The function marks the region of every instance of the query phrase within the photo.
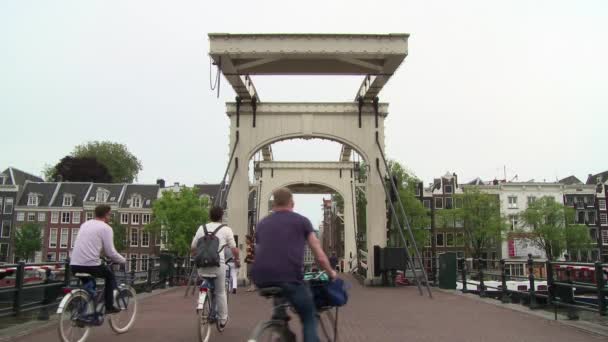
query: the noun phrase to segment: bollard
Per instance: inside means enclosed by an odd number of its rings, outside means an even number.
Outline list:
[[[486,297],[485,285],[484,278],[483,267],[482,263],[482,259],[477,259],[478,261],[478,275],[480,280],[479,287],[479,296],[482,297]]]
[[[49,320],[50,316],[48,310],[48,306],[50,303],[50,287],[45,287],[44,290],[44,297],[42,302],[42,306],[39,312],[37,319],[40,320]],[[43,283],[44,285],[48,285],[50,283],[51,271],[48,267],[45,271],[45,279]]]
[[[459,262],[461,262],[461,268],[462,286],[462,291],[463,293],[467,293],[467,289],[466,270],[466,263],[464,258],[460,259]]]
[[[595,272],[596,282],[598,294],[598,308],[600,316],[606,316],[608,308],[608,302],[605,295],[604,291],[606,291],[606,282],[603,275],[603,268],[601,262],[595,262]]]
[[[535,283],[534,270],[534,262],[532,256],[532,254],[528,254],[528,258],[527,263],[529,275],[529,291],[530,301],[529,305],[530,309],[535,309],[538,307],[536,297]]]
[[[16,290],[15,295],[13,302],[13,309],[16,316],[20,316],[21,312],[22,296],[24,276],[24,272],[25,262],[19,262],[16,270],[15,285]]]
[[[501,294],[502,292],[501,301],[503,303],[510,303],[510,299],[508,295],[507,281],[506,278],[506,263],[505,259],[501,259],[500,261],[501,275]]]
[[[574,308],[570,305],[575,304],[574,299],[573,282],[571,276],[571,269],[567,267],[566,271],[567,283],[571,284],[570,285],[569,289],[570,293],[569,304],[567,311],[567,315],[568,319],[573,320],[578,320],[579,316],[575,308]]]

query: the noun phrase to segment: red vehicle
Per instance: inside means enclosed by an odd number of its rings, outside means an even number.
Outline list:
[[[48,265],[46,266],[26,266],[24,269],[24,285],[38,284],[43,282],[46,278],[46,270],[49,269],[56,275],[61,272],[62,274],[63,270],[57,266],[53,265]],[[14,287],[16,282],[16,267],[10,267],[6,268],[0,268],[0,288]]]
[[[555,271],[555,279],[561,281],[568,281],[567,270],[571,271],[570,272],[570,279],[575,282],[587,283],[596,284],[595,266],[591,265],[563,265],[557,264],[554,269]],[[603,266],[603,276],[605,281],[608,280],[608,266]]]

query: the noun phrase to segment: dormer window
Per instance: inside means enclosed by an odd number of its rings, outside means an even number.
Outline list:
[[[74,195],[70,194],[64,194],[63,199],[63,206],[72,206],[73,204],[73,199]]]
[[[2,185],[6,184],[7,176],[4,174],[0,174],[0,185]]]
[[[98,188],[96,193],[96,197],[95,201],[100,203],[104,203],[107,202],[110,192],[106,189],[102,188]]]
[[[131,208],[141,208],[142,206],[142,197],[139,195],[133,195],[131,198]]]
[[[39,204],[39,194],[34,193],[30,193],[29,195],[28,193],[28,199],[27,206],[38,206]]]

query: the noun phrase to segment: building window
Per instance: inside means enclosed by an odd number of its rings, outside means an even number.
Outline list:
[[[70,223],[71,220],[70,219],[71,213],[69,212],[62,212],[61,215],[61,223]]]
[[[461,198],[455,198],[454,201],[454,207],[457,209],[461,209],[463,206],[463,199]]]
[[[27,221],[30,222],[34,222],[36,219],[36,213],[28,213],[27,217],[28,217]]]
[[[515,196],[509,196],[508,199],[508,208],[512,209],[516,209],[518,207],[517,204],[517,197]]]
[[[524,264],[510,264],[512,265],[507,265],[506,271],[509,272],[509,275],[514,276],[524,276]]]
[[[108,197],[109,195],[109,191],[105,189],[99,187],[96,193],[96,202],[103,203],[107,202]]]
[[[60,244],[60,248],[68,248],[68,243],[69,229],[67,228],[61,228]]]
[[[93,212],[86,212],[86,218],[87,222],[88,220],[92,220],[93,218]]]
[[[527,202],[528,206],[536,201],[536,197],[534,196],[528,196],[527,198]]]
[[[149,247],[149,241],[150,239],[149,232],[145,230],[142,230],[141,235],[141,246],[144,247]]]
[[[160,233],[156,232],[154,236],[155,238],[155,245],[157,246],[161,246],[162,244],[162,238],[161,240],[162,230]]]
[[[581,224],[585,224],[585,212],[583,211],[579,211],[577,217],[577,222],[575,223]]]
[[[27,206],[38,206],[39,202],[39,198],[38,194],[37,194],[32,193],[28,194],[28,199]]]
[[[0,243],[0,262],[8,262],[9,246],[9,244],[7,243]]]
[[[141,224],[140,223],[140,215],[138,214],[131,214],[132,224],[137,225]]]
[[[442,209],[443,207],[443,198],[439,197],[435,198],[435,208],[438,209]]]
[[[71,240],[71,248],[74,248],[75,243],[79,230],[79,228],[74,228],[72,229]]]
[[[52,212],[51,215],[51,223],[58,223],[59,221],[59,212]]]
[[[452,233],[446,233],[446,246],[449,247],[453,247],[454,245],[454,234]]]
[[[125,213],[122,213],[121,216],[121,224],[128,224],[129,214]]]
[[[595,213],[594,211],[588,211],[587,213],[589,226],[590,225],[594,225],[596,224],[596,220]]]
[[[436,238],[436,246],[441,247],[445,246],[444,245],[444,233],[437,233]]]
[[[51,253],[47,253],[47,259],[49,262],[53,262],[57,261],[56,258],[56,253],[54,252],[49,252]]]
[[[139,240],[138,242],[139,233],[137,228],[131,228],[131,233],[130,246],[133,247],[137,247]]]
[[[604,199],[599,199],[598,201],[600,211],[601,210],[606,210],[606,200]]]
[[[509,218],[510,230],[513,231],[518,228],[518,215],[509,215]]]
[[[457,246],[464,246],[465,243],[464,238],[464,233],[457,233],[456,236],[456,242],[455,242]]]
[[[62,262],[67,260],[67,255],[69,255],[65,252],[60,252],[59,255],[59,261],[63,261]]]
[[[73,215],[73,221],[71,221],[75,224],[79,224],[80,223],[81,213],[79,212],[74,212]]]
[[[46,219],[46,214],[43,212],[39,213],[38,214],[38,221],[40,222],[44,222]]]
[[[63,206],[72,206],[73,204],[73,195],[68,194],[64,194],[63,199]]]
[[[142,224],[146,224],[150,223],[150,219],[151,215],[149,214],[143,214],[142,217]]]
[[[592,227],[589,231],[590,235],[590,238],[594,241],[596,241],[598,238],[597,233],[597,229],[593,228]]]
[[[11,234],[11,221],[9,220],[3,220],[2,223],[0,237],[5,238],[10,238]]]
[[[445,197],[445,208],[448,209],[453,209],[453,199],[451,197],[447,197],[446,199]]]
[[[141,271],[146,271],[148,270],[149,258],[147,254],[142,254],[140,255],[141,263]]]
[[[55,248],[57,247],[58,229],[56,228],[52,228],[50,229],[49,240],[49,248]]]
[[[24,221],[25,219],[25,213],[23,212],[18,212],[16,216],[16,220],[20,222]]]
[[[452,185],[446,185],[445,184],[444,189],[445,194],[452,194],[453,192]]]
[[[141,196],[137,195],[133,195],[131,199],[131,208],[141,208],[142,206],[142,200]]]
[[[608,225],[608,218],[606,213],[600,213],[600,224],[603,226]]]
[[[602,234],[601,232],[602,238],[602,244],[604,245],[608,244],[608,230],[602,230]]]
[[[129,270],[137,271],[137,254],[130,254],[130,259],[131,259],[129,263]]]
[[[13,203],[14,199],[12,198],[5,198],[4,209],[4,213],[7,214],[12,214],[13,210]]]
[[[423,206],[428,209],[432,208],[431,207],[431,201],[427,199],[425,200],[423,200]]]

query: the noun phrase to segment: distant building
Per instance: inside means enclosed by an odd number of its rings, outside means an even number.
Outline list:
[[[41,178],[15,168],[10,167],[0,173],[0,263],[5,263],[13,261],[14,249],[13,251],[15,232],[14,226],[15,216],[15,211],[14,209],[26,183],[30,181],[38,182],[43,180]]]

